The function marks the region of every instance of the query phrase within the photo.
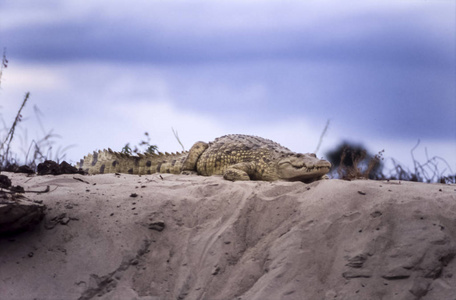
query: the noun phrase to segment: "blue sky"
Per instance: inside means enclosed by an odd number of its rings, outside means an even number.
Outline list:
[[[2,0],[0,4],[0,47],[6,48],[10,66],[4,71],[0,93],[1,114],[6,123],[11,122],[25,92],[31,91],[30,102],[24,114],[29,117],[24,123],[30,137],[41,134],[33,116],[33,104],[42,110],[44,126],[61,135],[60,145],[76,145],[67,151],[68,159],[74,162],[90,151],[109,147],[119,150],[128,142],[137,144],[146,130],[162,152],[181,150],[170,129],[176,129],[187,149],[197,140],[209,141],[218,136],[230,133],[245,133],[271,138],[297,152],[314,152],[325,123],[330,119],[330,126],[319,152],[320,156],[343,140],[361,143],[373,154],[385,148],[385,157],[393,157],[410,166],[410,150],[420,138],[421,144],[414,154],[424,159],[425,147],[430,156],[439,155],[447,159],[456,171],[456,30],[456,1],[365,1],[188,1],[105,1],[47,0],[36,2],[17,0]]]

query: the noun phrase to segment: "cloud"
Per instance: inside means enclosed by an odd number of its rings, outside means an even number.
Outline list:
[[[32,66],[18,63],[10,63],[10,68],[4,70],[4,80],[2,80],[2,87],[4,90],[13,89],[22,89],[26,88],[32,90],[47,90],[64,89],[66,84],[65,80],[59,75],[62,75],[44,65],[38,65]]]
[[[450,20],[454,17],[441,3],[430,5],[411,5],[405,10],[403,5],[390,2],[380,5],[355,1],[356,5],[338,5],[324,0],[323,4],[269,1],[259,2],[225,2],[195,1],[190,4],[184,1],[170,3],[156,2],[134,2],[125,7],[124,2],[111,2],[97,1],[90,4],[71,1],[60,3],[54,3],[38,10],[37,17],[30,17],[32,26],[20,23],[3,27],[2,34],[8,47],[17,55],[26,59],[53,61],[76,60],[102,60],[150,63],[196,63],[264,60],[347,61],[373,64],[401,64],[432,67],[447,65],[453,54],[450,41],[446,38],[449,24],[440,20]],[[14,15],[1,22],[11,24],[26,17],[31,12],[25,7],[10,8]],[[26,10],[25,17],[18,16],[19,8]],[[442,15],[440,19],[433,17],[433,12]]]

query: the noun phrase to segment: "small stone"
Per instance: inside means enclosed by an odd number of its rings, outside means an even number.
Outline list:
[[[354,272],[350,271],[346,272],[343,273],[342,276],[347,279],[358,278],[369,278],[372,276],[370,271],[365,270],[361,270]]]
[[[403,268],[404,267],[396,267],[387,272],[386,274],[382,276],[384,279],[391,280],[395,280],[406,279],[410,277],[411,271]]]
[[[165,223],[162,221],[158,221],[156,222],[150,223],[148,227],[150,229],[155,230],[160,232],[164,230],[165,226]]]
[[[211,274],[211,275],[215,275],[214,276],[218,274],[220,270],[220,267],[218,266],[216,266],[214,270]]]
[[[376,211],[370,214],[372,216],[370,217],[376,218],[382,215],[382,212],[378,211]]]
[[[69,223],[70,222],[70,218],[66,217],[65,217],[60,220],[60,224],[65,225]]]
[[[345,265],[352,268],[362,268],[364,263],[367,259],[367,255],[363,254],[358,254],[360,255],[357,255],[348,259],[349,262]]]

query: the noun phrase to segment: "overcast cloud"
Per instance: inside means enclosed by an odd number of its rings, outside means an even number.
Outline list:
[[[239,132],[260,135],[274,139],[296,151],[313,152],[327,120],[331,119],[331,126],[324,141],[323,150],[333,147],[343,138],[365,144],[373,153],[385,148],[387,155],[404,161],[410,158],[409,152],[419,138],[432,154],[445,156],[456,170],[456,7],[455,1],[137,1],[42,1],[38,3],[19,0],[0,2],[0,47],[6,47],[10,65],[4,74],[0,96],[4,119],[11,119],[24,93],[30,90],[32,103],[37,105],[45,116],[45,124],[63,136],[62,142],[78,145],[67,153],[73,162],[90,150],[109,147],[119,149],[127,142],[137,143],[146,130],[163,151],[180,150],[170,130],[171,126],[177,128],[188,149],[195,140],[209,140],[219,135]]]

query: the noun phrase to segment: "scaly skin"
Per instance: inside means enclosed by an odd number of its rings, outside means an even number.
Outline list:
[[[135,156],[114,152],[110,149],[89,154],[77,166],[90,174],[119,173],[139,174],[166,173],[180,174],[185,173],[194,173],[205,176],[216,175],[222,175],[225,179],[233,181],[242,180],[257,180],[272,181],[279,180],[308,182],[320,179],[329,171],[331,164],[327,161],[318,159],[315,154],[302,154],[293,152],[277,143],[263,138],[245,135],[225,135],[210,143],[198,142],[187,152],[168,154],[147,154]]]

